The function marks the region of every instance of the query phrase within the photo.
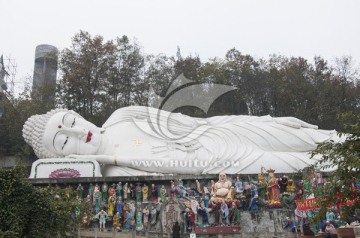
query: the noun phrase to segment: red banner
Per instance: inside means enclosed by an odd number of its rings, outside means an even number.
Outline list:
[[[300,211],[304,211],[309,210],[318,209],[319,207],[317,203],[318,199],[316,198],[312,198],[310,199],[300,200],[296,200],[297,209]]]
[[[297,209],[300,211],[304,211],[316,209],[319,209],[320,207],[317,202],[318,202],[318,199],[316,198],[312,198],[310,199],[300,200],[296,200]],[[354,201],[350,200],[347,200],[345,204],[348,206],[350,206],[354,204]],[[335,206],[330,204],[329,203],[329,207]]]

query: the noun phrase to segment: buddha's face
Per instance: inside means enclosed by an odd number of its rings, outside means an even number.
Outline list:
[[[96,154],[100,146],[101,142],[101,135],[100,128],[82,118],[75,115],[69,112],[58,112],[51,117],[46,126],[43,140],[46,148],[55,153],[64,156],[72,154],[85,155],[89,155]]]
[[[226,179],[226,174],[222,173],[220,174],[219,175],[219,181],[224,182],[228,179]]]

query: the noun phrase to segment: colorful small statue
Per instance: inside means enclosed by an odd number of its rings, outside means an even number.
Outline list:
[[[108,216],[108,214],[103,210],[100,211],[100,213],[99,211],[95,217],[97,219],[99,219],[100,232],[101,231],[105,229],[106,220]]]
[[[118,182],[118,184],[116,186],[116,197],[120,197],[121,196],[122,188],[122,182]]]
[[[204,197],[204,207],[207,208],[208,208],[210,199],[210,197],[209,193],[206,193]]]
[[[167,191],[164,185],[162,185],[160,192],[161,202],[165,202],[166,200]]]
[[[130,225],[131,219],[130,212],[128,211],[126,211],[125,216],[125,227],[126,229],[130,229]]]
[[[84,189],[81,183],[80,182],[77,188],[77,195],[81,198],[83,198],[83,193]]]
[[[94,198],[93,202],[94,200],[95,210],[97,212],[99,212],[101,204],[102,196],[101,192],[97,190],[95,190],[94,194]]]
[[[324,186],[325,182],[325,180],[324,180],[320,171],[316,171],[315,174],[315,182],[314,186],[317,188],[322,188]]]
[[[68,185],[65,189],[65,194],[67,199],[70,199],[71,197],[72,191],[73,189],[71,185]]]
[[[114,193],[113,195],[108,198],[108,214],[109,216],[113,216],[115,208],[116,198]]]
[[[147,185],[148,184],[144,184],[144,186],[142,188],[142,193],[143,197],[142,201],[144,202],[148,201],[148,195],[149,189]]]
[[[89,185],[88,191],[88,195],[90,196],[91,201],[89,202],[93,203],[93,196],[94,186],[91,182]]]
[[[278,180],[275,176],[274,172],[276,171],[271,169],[267,171],[270,177],[267,187],[268,189],[268,193],[269,207],[272,208],[281,208],[282,206],[280,200],[280,191],[279,187]]]
[[[116,195],[116,188],[115,190],[116,186],[115,184],[111,184],[113,185],[109,188],[108,192],[108,196],[110,197],[114,195],[115,197]]]
[[[151,193],[153,202],[157,203],[158,201],[158,191],[157,187],[153,184],[151,186]]]
[[[204,226],[208,226],[209,224],[207,209],[202,207],[201,203],[198,208],[197,212],[202,218],[202,225]]]
[[[157,220],[157,210],[155,206],[152,206],[152,208],[150,212],[151,220],[150,224],[153,225],[155,225]]]
[[[117,229],[115,230],[120,231],[121,227],[120,219],[121,217],[120,213],[117,212],[113,217],[113,226],[114,230]]]
[[[257,187],[254,182],[251,182],[251,197],[252,195],[248,210],[250,211],[257,210],[257,204],[258,192]]]
[[[237,207],[235,202],[232,202],[232,205],[230,211],[230,216],[231,224],[235,225],[239,225],[240,223],[240,213]]]
[[[101,194],[100,187],[98,183],[96,183],[94,187],[92,195],[92,200],[94,204],[95,202],[95,192],[100,192],[100,196]]]
[[[138,211],[136,213],[136,231],[143,231],[144,227],[143,224],[142,220],[143,222],[142,217],[143,215],[141,210],[139,208]]]
[[[243,190],[243,184],[239,175],[236,177],[235,188],[235,193],[241,196],[243,192],[244,188]]]
[[[221,205],[221,207],[220,208],[223,215],[225,219],[227,225],[228,223],[229,225],[229,209],[224,199],[223,198]],[[221,224],[222,223],[222,219],[220,219]]]
[[[130,183],[130,188],[129,186],[130,192],[130,199],[131,199],[135,200],[136,198],[136,189],[133,183]]]
[[[141,202],[141,193],[142,189],[141,188],[140,183],[137,183],[136,190],[136,202]]]
[[[123,214],[123,203],[121,199],[121,197],[117,197],[117,200],[115,206],[116,212],[120,214]]]
[[[228,180],[226,174],[224,173],[220,173],[219,176],[219,181],[214,184],[214,196],[210,199],[220,203],[223,199],[226,199],[228,201],[232,201],[234,198],[233,190],[232,189],[232,185],[231,181]]]
[[[283,193],[287,191],[288,181],[288,180],[287,176],[283,175],[279,182],[280,184],[279,183],[280,187],[280,193]]]
[[[102,199],[103,201],[107,201],[108,197],[108,186],[106,182],[104,182],[101,188],[102,195]]]
[[[196,184],[196,189],[198,193],[202,193],[201,186],[200,182],[197,180],[195,180]]]
[[[128,183],[125,183],[124,187],[123,185],[123,199],[125,200],[129,198],[127,196],[128,192],[127,194],[128,187]]]
[[[291,179],[289,179],[288,182],[288,184],[286,188],[286,192],[291,192],[289,193],[295,192],[295,184],[293,180]]]
[[[143,216],[143,224],[145,229],[148,227],[149,217],[150,212],[147,206],[144,206],[146,207],[142,210]]]

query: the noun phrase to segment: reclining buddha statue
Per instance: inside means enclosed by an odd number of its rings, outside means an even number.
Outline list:
[[[320,130],[315,126],[293,117],[249,116],[238,115],[203,118],[196,118],[177,113],[173,113],[149,107],[137,106],[118,108],[100,128],[87,121],[74,111],[63,109],[55,109],[43,115],[34,115],[27,120],[23,128],[23,137],[28,144],[33,147],[35,153],[39,159],[55,159],[59,161],[70,158],[75,160],[90,159],[97,161],[101,166],[102,176],[129,176],[146,175],[154,173],[163,174],[216,174],[220,173],[235,174],[256,174],[261,167],[271,167],[279,173],[288,173],[295,172],[314,163],[309,153],[316,148],[317,143],[332,140],[339,141],[336,131]]]

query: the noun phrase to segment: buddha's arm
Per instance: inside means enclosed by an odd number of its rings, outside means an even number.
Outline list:
[[[181,170],[183,170],[190,174],[195,173],[202,173],[205,168],[200,165],[199,161],[197,164],[193,161],[184,159],[180,160],[172,160],[168,158],[164,157],[157,158],[135,157],[124,157],[104,155],[69,155],[70,158],[78,159],[82,158],[87,159],[93,159],[102,164],[116,165],[125,167],[134,168],[140,170],[152,172],[173,173],[177,173]]]
[[[81,159],[93,159],[101,163],[103,163],[99,161],[107,161],[112,159],[113,157],[114,156],[102,155],[81,155],[75,154],[71,154],[64,158]]]

